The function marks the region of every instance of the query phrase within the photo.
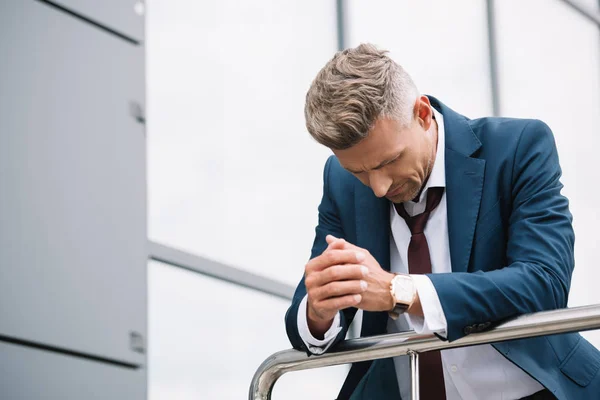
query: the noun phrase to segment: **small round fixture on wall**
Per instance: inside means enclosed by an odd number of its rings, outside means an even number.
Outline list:
[[[141,16],[144,15],[145,9],[145,5],[143,1],[137,1],[134,6],[134,9],[135,13]]]

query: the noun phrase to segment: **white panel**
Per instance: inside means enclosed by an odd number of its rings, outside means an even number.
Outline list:
[[[557,142],[563,174],[564,194],[570,199],[576,235],[576,267],[571,290],[569,306],[574,306],[600,302],[600,292],[597,286],[600,276],[598,265],[598,227],[600,223],[600,211],[598,207],[597,160],[600,141],[600,43],[597,27],[560,1],[531,0],[526,2],[515,0],[497,1],[499,65],[502,112],[507,116],[537,118],[546,122],[552,128]],[[600,346],[600,332],[592,332],[587,334],[596,346]]]
[[[596,0],[577,0],[576,2],[582,5],[588,9],[590,11],[594,11],[599,12],[600,10],[600,3]]]
[[[348,19],[348,42],[350,48],[368,42],[390,51],[390,55],[407,70],[423,94],[433,95],[458,112],[473,118],[491,115],[492,111],[489,72],[485,0],[438,1],[434,0],[416,1],[378,0],[365,1],[357,0],[348,0],[347,5]]]
[[[318,0],[287,2],[268,0],[248,2],[233,1],[150,0],[148,4],[148,113],[150,236],[152,240],[174,246],[295,285],[302,275],[313,240],[322,185],[322,169],[329,151],[314,142],[305,129],[303,111],[305,94],[318,71],[335,53],[335,3]]]
[[[36,1],[0,2],[0,52],[3,56],[0,88],[0,333],[7,336],[134,363],[143,363],[146,357],[130,349],[130,331],[146,334],[146,230],[145,145],[144,128],[130,113],[130,102],[137,102],[143,107],[144,94],[143,49],[93,27]]]
[[[149,265],[149,330],[151,338],[149,352],[149,400],[171,399],[184,400],[208,399],[235,400],[247,398],[252,377],[262,362],[273,353],[290,348],[285,332],[283,318],[288,302],[268,295],[152,261]],[[346,365],[286,374],[276,383],[272,399],[301,400],[309,398],[316,400],[335,398],[343,382],[347,369]]]
[[[10,400],[108,400],[146,400],[146,371],[142,369],[131,369],[89,360],[3,342],[0,341],[0,398]]]
[[[144,37],[144,0],[104,0],[100,1],[96,0],[51,0],[51,1],[106,27],[136,40],[143,41]]]

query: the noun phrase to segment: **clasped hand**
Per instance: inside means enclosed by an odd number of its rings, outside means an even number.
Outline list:
[[[390,283],[394,275],[382,269],[378,262],[367,250],[356,246],[344,240],[329,235],[325,238],[329,247],[319,256],[314,258],[307,263],[305,269],[305,284],[308,296],[307,309],[307,317],[310,330],[315,337],[322,336],[329,328],[334,317],[341,310],[352,306],[368,311],[387,311],[392,309],[393,301],[389,288]]]

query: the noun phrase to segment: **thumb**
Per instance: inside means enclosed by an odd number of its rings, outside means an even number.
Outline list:
[[[345,249],[360,249],[360,248],[356,246],[342,238],[338,238],[330,234],[326,236],[326,241],[329,245],[328,248]]]
[[[327,235],[326,237],[326,241],[328,245],[327,249],[343,249],[346,243],[347,243],[344,239],[338,238],[332,235]]]

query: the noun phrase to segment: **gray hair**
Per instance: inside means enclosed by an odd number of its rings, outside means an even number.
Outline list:
[[[339,52],[323,67],[314,80],[306,96],[305,113],[306,125],[309,132],[318,142],[332,149],[346,149],[353,146],[365,138],[377,119],[381,117],[395,119],[403,126],[408,126],[412,122],[414,105],[420,94],[409,74],[388,56],[386,51],[377,49],[373,44],[362,44],[357,47]]]

